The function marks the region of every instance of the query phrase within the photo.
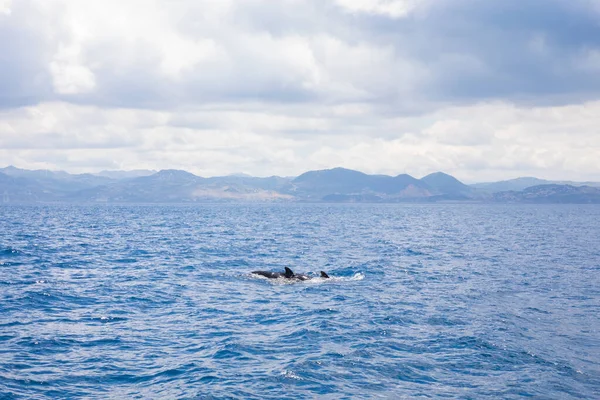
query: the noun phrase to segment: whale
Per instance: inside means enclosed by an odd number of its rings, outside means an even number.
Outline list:
[[[278,279],[280,278],[298,280],[303,281],[312,279],[314,278],[310,276],[305,274],[299,274],[295,273],[289,268],[285,266],[285,272],[261,271],[253,271],[250,273],[257,275],[265,277],[271,279]],[[330,278],[328,274],[323,271],[320,271],[320,278]]]

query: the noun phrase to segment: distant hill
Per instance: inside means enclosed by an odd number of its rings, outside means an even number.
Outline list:
[[[539,203],[593,203],[597,204],[600,203],[600,188],[597,187],[585,186],[561,185],[555,184],[548,184],[529,187],[521,191],[514,191],[498,192],[493,195],[493,200],[497,202]]]
[[[291,179],[274,176],[263,178],[238,175],[228,175],[230,176],[206,178],[207,184],[215,186],[227,186],[231,188],[244,189],[250,189],[248,188],[256,189],[280,191],[286,191],[291,189]]]
[[[186,202],[193,198],[193,193],[197,186],[201,183],[204,178],[199,177],[188,172],[179,170],[163,170],[151,175],[122,180],[80,191],[69,196],[69,200],[78,201],[109,202],[136,202],[140,203],[149,202]]]
[[[472,195],[474,192],[472,188],[464,184],[455,178],[447,174],[440,172],[436,172],[421,178],[421,181],[428,185],[433,190],[435,195],[450,195],[459,197]]]
[[[519,191],[531,187],[539,185],[551,184],[553,182],[545,180],[532,177],[522,177],[514,179],[495,182],[491,182],[479,183],[470,185],[472,188],[481,189],[488,192],[493,193],[505,191]]]
[[[23,203],[47,201],[55,201],[61,197],[54,193],[44,190],[38,183],[33,180],[17,176],[11,176],[0,171],[0,204],[7,203]]]
[[[276,190],[285,188],[289,181],[283,178],[274,177],[268,178],[250,178],[235,176],[203,178],[182,170],[162,170],[154,174],[120,181],[86,190],[73,194],[69,199],[75,201],[112,202],[134,202],[141,203],[150,202],[155,203],[214,201],[265,201],[286,199],[290,197]]]
[[[37,170],[26,170],[11,166],[4,168],[0,168],[0,172],[12,177],[25,179],[28,187],[34,187],[44,193],[50,198],[59,197],[69,193],[75,192],[80,190],[110,183],[114,180],[106,177],[101,177],[90,174],[71,174],[61,171]]]
[[[38,170],[27,170],[9,166],[10,167],[0,168],[0,172],[10,176],[30,179],[44,184],[51,187],[55,187],[64,190],[77,190],[83,187],[88,187],[95,186],[111,182],[113,179],[108,178],[87,173],[85,174],[72,174],[62,171]]]
[[[393,198],[418,197],[425,197],[430,195],[430,189],[425,183],[405,174],[394,177],[383,175],[370,175],[357,171],[341,168],[306,172],[293,180],[291,192],[297,196],[312,200],[331,199],[332,195],[355,196],[366,196],[371,199],[377,198],[382,200]]]
[[[522,178],[515,180],[485,184],[468,186],[448,174],[437,172],[418,179],[406,174],[394,176],[366,174],[362,172],[343,168],[337,168],[306,172],[295,178],[273,176],[265,178],[250,177],[243,174],[205,178],[181,170],[141,171],[106,171],[102,174],[70,174],[62,171],[26,170],[13,167],[0,168],[0,203],[45,202],[119,203],[184,203],[250,201],[351,202],[435,202],[444,201],[544,203],[600,203],[600,187],[580,184],[576,185],[550,184],[526,186],[545,181],[534,178]],[[521,190],[496,190],[515,187],[528,186]]]
[[[521,177],[519,178],[495,182],[478,183],[470,185],[469,187],[492,193],[507,191],[520,191],[530,187],[553,184],[558,185],[583,186],[600,187],[600,182],[584,182],[562,181],[555,181],[540,179],[532,177]]]

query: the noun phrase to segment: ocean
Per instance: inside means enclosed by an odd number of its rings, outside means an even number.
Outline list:
[[[243,204],[161,205],[9,205],[0,206],[0,399],[230,399],[414,399],[421,398],[500,399],[600,399],[600,205],[376,204]],[[249,274],[254,270],[282,271],[284,267],[316,277],[322,269],[332,277],[301,282],[271,280]]]

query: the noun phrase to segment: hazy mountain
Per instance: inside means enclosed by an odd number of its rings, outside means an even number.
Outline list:
[[[0,203],[12,203],[50,201],[56,201],[60,196],[44,189],[34,180],[18,176],[11,176],[0,171]]]
[[[188,172],[179,170],[163,170],[151,175],[117,181],[109,184],[95,187],[75,193],[69,197],[70,200],[103,202],[186,202],[192,200],[194,191],[204,178],[199,177]]]
[[[556,184],[548,184],[529,187],[521,191],[510,191],[500,192],[493,194],[493,200],[497,202],[513,202],[536,203],[600,203],[600,188],[596,187],[586,186],[560,185]]]
[[[447,174],[440,172],[436,172],[421,178],[421,181],[428,185],[433,190],[435,194],[442,195],[467,196],[473,194],[473,189],[467,185],[464,184],[455,178]]]
[[[37,170],[26,170],[10,166],[5,168],[0,168],[0,172],[12,177],[26,179],[30,182],[34,182],[41,191],[49,194],[53,194],[59,196],[63,194],[110,183],[112,179],[105,177],[101,177],[90,174],[70,174],[63,171]]]
[[[232,188],[259,189],[265,190],[286,191],[290,190],[291,186],[291,180],[293,179],[274,176],[264,178],[236,175],[228,175],[230,176],[206,178],[206,182],[215,186],[227,186]]]
[[[310,171],[299,176],[292,181],[292,188],[290,192],[298,197],[312,200],[331,199],[333,198],[340,199],[344,197],[330,197],[334,195],[366,197],[373,199],[373,196],[382,200],[388,198],[422,197],[430,195],[430,189],[426,184],[408,175],[404,174],[393,177],[385,175],[370,175],[357,171],[341,168],[335,168],[326,170]]]
[[[477,183],[468,186],[491,193],[506,191],[520,191],[533,186],[546,185],[552,184],[559,185],[582,186],[600,187],[600,182],[584,182],[562,181],[555,181],[540,179],[532,177],[522,177],[514,179],[495,182]]]
[[[285,199],[291,197],[277,191],[285,189],[290,180],[276,177],[266,178],[250,178],[234,176],[206,178],[200,177],[185,171],[177,170],[162,170],[152,175],[124,180],[82,191],[71,196],[71,200],[101,202],[187,202],[210,201],[233,201],[237,200],[258,201],[265,201],[277,199]]]
[[[470,187],[483,190],[492,193],[506,191],[519,191],[531,187],[539,185],[544,185],[553,183],[553,182],[546,180],[536,178],[532,177],[521,177],[515,179],[493,182],[478,183],[470,185]]]
[[[505,187],[522,186],[545,181],[534,178],[527,178],[487,184],[487,194],[482,194],[484,189],[468,186],[448,174],[437,172],[418,179],[406,174],[394,176],[367,174],[357,171],[341,168],[307,172],[295,178],[270,177],[261,178],[238,175],[204,178],[182,170],[164,170],[144,176],[148,171],[111,171],[111,177],[88,174],[72,174],[43,170],[33,171],[10,167],[0,169],[0,198],[3,203],[14,202],[54,202],[59,201],[84,202],[175,203],[227,201],[303,201],[348,202],[396,202],[477,201],[543,203],[600,203],[600,187],[553,184],[528,186],[524,190],[492,191]],[[131,177],[130,173],[144,175]]]

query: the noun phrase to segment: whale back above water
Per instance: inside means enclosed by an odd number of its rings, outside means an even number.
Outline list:
[[[297,274],[293,272],[289,267],[285,267],[285,272],[261,271],[253,271],[250,273],[257,275],[265,277],[271,279],[276,279],[280,278],[301,280],[301,281],[313,279],[314,278],[310,276],[305,274]],[[320,278],[329,278],[329,275],[323,271],[320,271]]]

